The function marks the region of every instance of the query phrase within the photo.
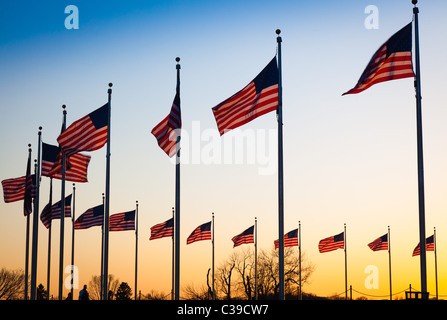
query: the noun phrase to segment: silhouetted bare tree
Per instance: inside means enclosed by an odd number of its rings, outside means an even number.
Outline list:
[[[24,271],[20,270],[7,270],[8,269],[4,268],[0,269],[0,300],[19,299],[24,299],[24,284],[25,278]]]
[[[95,300],[100,300],[101,284],[101,277],[99,276],[92,276],[92,278],[89,282],[88,286],[90,299]],[[114,295],[115,295],[119,284],[119,280],[115,279],[114,275],[110,274],[108,276],[108,290],[107,290],[110,294],[110,292]]]
[[[231,282],[233,270],[234,270],[236,264],[235,260],[230,258],[229,260],[225,261],[222,265],[218,267],[216,275],[216,280],[217,288],[219,288],[215,291],[221,291],[225,297],[225,299],[230,300],[231,298],[231,294],[232,282]]]
[[[253,249],[248,247],[235,250],[232,255],[217,268],[216,275],[216,298],[219,298],[219,292],[226,299],[254,299],[255,272],[254,253]],[[270,251],[262,250],[258,252],[257,271],[257,289],[258,299],[263,299],[272,298],[278,295],[279,288],[278,263],[278,251],[273,248]],[[285,248],[284,254],[285,272],[285,291],[286,295],[297,295],[299,288],[299,256],[297,248]],[[186,297],[189,299],[195,299],[200,300],[208,298],[208,290],[204,287],[198,290],[191,285],[185,288]],[[303,286],[309,279],[314,269],[313,265],[305,261],[305,254],[302,253],[301,282]]]

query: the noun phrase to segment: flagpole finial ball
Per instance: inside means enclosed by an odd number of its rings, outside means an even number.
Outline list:
[[[31,144],[28,144],[29,149],[31,146]]]
[[[412,4],[416,5],[418,1],[416,0],[412,0]]]
[[[39,130],[42,130],[42,126],[39,126]]]
[[[177,63],[180,62],[180,57],[176,57],[175,59]]]
[[[64,105],[63,103],[62,108],[65,109],[66,107],[65,103]]]
[[[279,34],[281,33],[281,30],[280,29],[276,29],[276,34],[280,35]]]
[[[113,83],[110,83],[107,85],[111,88],[113,85]]]

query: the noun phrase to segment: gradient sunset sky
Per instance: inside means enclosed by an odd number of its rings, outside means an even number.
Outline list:
[[[234,251],[231,238],[252,225],[257,216],[259,249],[270,250],[278,236],[276,149],[276,113],[267,114],[222,137],[218,133],[211,108],[240,90],[254,78],[276,54],[276,28],[281,29],[283,80],[285,233],[302,224],[302,248],[315,270],[303,291],[323,296],[344,292],[344,256],[342,250],[322,254],[318,252],[318,240],[343,232],[343,223],[347,225],[348,285],[365,294],[388,297],[388,253],[372,252],[366,245],[391,229],[393,292],[403,291],[410,285],[420,290],[419,259],[410,255],[419,241],[418,224],[416,118],[413,79],[409,78],[378,84],[359,94],[340,96],[354,86],[375,51],[392,35],[413,19],[411,1],[264,1],[178,1],[62,1],[39,2],[9,1],[0,3],[0,145],[1,151],[0,180],[25,175],[29,142],[37,158],[37,127],[43,126],[42,141],[55,145],[62,125],[62,104],[67,105],[67,125],[107,103],[107,83],[113,82],[111,152],[111,214],[132,210],[139,201],[139,289],[144,295],[153,289],[168,294],[171,289],[171,239],[149,241],[150,227],[171,217],[174,204],[175,170],[170,158],[159,148],[150,130],[169,113],[175,93],[176,78],[175,57],[181,57],[181,102],[183,126],[181,188],[181,287],[206,285],[206,273],[211,264],[211,242],[206,240],[186,246],[186,239],[195,227],[211,219],[211,213],[215,212],[216,267]],[[447,110],[446,106],[447,34],[445,24],[446,0],[419,1],[420,41],[427,238],[437,229],[439,295],[447,296]],[[21,202],[7,204],[0,200],[0,267],[11,269],[24,268],[25,250],[25,220]],[[89,183],[76,185],[76,216],[101,203],[105,185],[105,148],[90,153]],[[80,287],[100,272],[100,227],[76,232],[75,264],[79,270]],[[134,232],[111,232],[109,273],[133,287],[135,243]],[[46,284],[48,231],[39,220],[38,283]],[[59,255],[59,221],[53,221],[51,293],[57,297]],[[257,147],[249,146],[226,154],[224,144],[244,135],[255,137]],[[65,29],[65,8],[75,4],[79,10],[79,30]],[[375,5],[379,11],[378,29],[365,28],[365,7]],[[379,289],[367,289],[365,268],[370,265],[379,267]],[[427,252],[428,291],[435,293],[434,252]],[[65,266],[70,264],[71,220],[65,219]],[[43,176],[41,185],[40,211],[48,201],[49,179]],[[60,196],[60,180],[53,183],[53,201]],[[71,193],[72,183],[66,183],[66,194]]]

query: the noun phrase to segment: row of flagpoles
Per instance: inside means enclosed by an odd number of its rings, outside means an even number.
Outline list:
[[[31,279],[31,299],[35,299],[36,289],[39,195],[40,176],[45,175],[62,180],[60,208],[60,236],[59,299],[62,298],[63,257],[65,194],[65,181],[87,182],[78,176],[70,178],[71,170],[80,170],[82,175],[82,165],[87,167],[90,156],[79,153],[97,150],[106,145],[106,173],[103,229],[102,280],[105,300],[107,293],[109,249],[109,232],[116,216],[110,216],[110,189],[111,103],[112,86],[110,82],[108,92],[108,102],[100,108],[73,123],[66,129],[66,112],[64,108],[62,132],[57,139],[59,144],[52,168],[48,173],[44,172],[44,159],[41,127],[38,133],[38,151],[34,191],[32,187],[32,178],[30,168],[31,150],[30,150],[25,177],[17,178],[22,184],[17,188],[23,191],[24,213],[27,218],[27,238],[29,234],[29,217],[31,213],[32,191],[34,195],[34,212],[32,222]],[[279,274],[279,298],[284,300],[284,221],[283,148],[282,90],[281,31],[277,29],[277,54],[257,76],[245,87],[212,109],[220,135],[247,123],[269,112],[276,111],[278,126],[278,226]],[[425,214],[422,135],[420,68],[418,24],[418,7],[413,7],[415,36],[416,73],[413,72],[412,55],[412,22],[405,26],[384,43],[374,54],[355,87],[342,95],[359,93],[380,82],[409,77],[415,77],[417,122],[418,178],[419,216],[419,233],[420,243],[425,242]],[[179,300],[180,285],[180,142],[182,125],[180,103],[180,58],[176,58],[177,81],[176,92],[170,113],[151,132],[156,138],[159,145],[169,157],[176,156],[175,177],[174,246],[173,272],[174,299]],[[421,291],[424,295],[427,291],[426,278],[426,246],[420,246]],[[128,219],[125,213],[122,217],[123,221]],[[418,1],[412,0],[415,5]],[[25,270],[28,271],[27,262]]]

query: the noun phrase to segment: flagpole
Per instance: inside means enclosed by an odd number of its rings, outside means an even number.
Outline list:
[[[75,228],[74,230],[75,222],[75,192],[76,188],[75,187],[75,183],[73,183],[73,199],[72,222],[72,241],[71,260],[71,296],[73,300],[74,288],[74,252],[75,234]]]
[[[301,232],[301,225],[299,220],[298,227],[298,237],[299,255],[299,300],[302,300],[302,286],[301,269]]]
[[[100,299],[103,300],[104,296],[104,249],[104,211],[103,211],[103,223],[101,227],[101,263],[100,282]],[[102,192],[103,209],[104,210],[105,200],[105,194],[103,193]]]
[[[438,284],[437,267],[437,252],[436,235],[436,228],[434,227],[434,248],[435,266],[435,274],[436,292],[436,300],[438,300]]]
[[[180,135],[177,136],[176,151],[176,159],[175,182],[175,226],[174,228],[175,240],[175,300],[179,300],[180,296],[180,284],[179,286],[180,280]],[[180,59],[178,56],[176,59],[177,81],[177,85],[176,90],[180,98],[180,65],[179,63]]]
[[[28,286],[29,272],[28,268],[29,264],[29,243],[30,223],[30,215],[29,213],[26,217],[26,235],[25,256],[25,271],[24,292],[24,300],[28,300]],[[29,149],[28,150],[29,155],[28,159],[31,159],[31,154],[32,150],[31,148],[31,144],[28,144]],[[37,164],[35,164],[35,175],[37,175]],[[25,179],[25,183],[26,185],[26,181]]]
[[[345,300],[349,299],[347,297],[348,292],[347,289],[347,251],[346,234],[346,222],[344,225],[344,244],[345,262]]]
[[[422,125],[421,96],[420,69],[419,41],[418,20],[418,15],[419,11],[416,5],[418,0],[412,0],[412,2],[415,6],[413,9],[415,25],[415,51],[416,73],[415,78],[416,100],[417,124],[417,139],[418,161],[418,186],[419,208],[419,224],[420,248],[420,261],[421,283],[421,291],[424,299],[428,298],[427,290],[426,267],[426,255],[425,240],[426,239],[425,232],[425,211],[424,188],[423,152]]]
[[[64,235],[65,201],[65,178],[66,162],[66,158],[65,153],[63,149],[61,149],[62,155],[61,164],[62,162],[62,169],[61,192],[61,209],[60,232],[60,248],[59,271],[59,284],[58,299],[61,300],[63,299],[63,290],[62,286],[63,280],[64,248]],[[67,113],[65,109],[67,107],[64,105],[62,105],[63,111],[63,118],[62,133],[66,128],[66,115]]]
[[[215,290],[214,285],[215,281],[214,270],[214,263],[215,259],[214,252],[215,254],[214,237],[214,211],[212,214],[212,292],[213,300],[215,300]]]
[[[42,128],[40,125],[38,135],[38,154],[37,161],[36,184],[36,196],[34,204],[33,221],[32,251],[31,264],[31,285],[30,300],[36,300],[36,294],[37,270],[38,246],[38,223],[39,201],[39,197],[40,175],[41,153],[41,140]]]
[[[172,281],[171,296],[171,300],[174,300],[174,296],[175,280],[175,252],[174,247],[175,249],[174,236],[174,231],[172,234]],[[172,208],[172,212],[173,224],[174,224],[175,213],[174,208],[173,206]]]
[[[278,106],[277,110],[278,132],[278,213],[279,235],[279,299],[284,301],[284,205],[283,182],[283,143],[282,100],[282,90],[281,67],[281,48],[282,38],[279,36],[281,32],[279,28],[276,31],[277,36],[278,52]]]
[[[257,233],[258,235],[257,228],[257,217],[255,217],[255,241],[254,245],[255,249],[255,290],[254,297],[256,301],[257,299]]]
[[[109,247],[109,223],[110,201],[110,162],[111,128],[111,100],[112,88],[113,84],[109,82],[108,97],[108,116],[107,139],[106,164],[106,179],[105,202],[104,227],[104,277],[103,281],[104,289],[104,294],[103,299],[108,300],[108,294],[107,290],[108,286],[108,269]]]
[[[52,220],[50,216],[50,221],[50,222],[48,230],[49,233],[48,238],[48,253],[47,272],[47,300],[51,299],[50,298],[50,278],[51,272],[50,274],[51,266],[51,242]],[[50,177],[50,195],[49,202],[52,206],[52,177]],[[51,216],[51,206],[50,208],[50,214]]]
[[[388,244],[389,262],[389,273],[390,291],[390,300],[392,300],[392,281],[391,274],[392,276],[391,269],[391,254],[390,237],[390,228],[388,225]]]
[[[136,219],[135,217],[136,223],[136,229],[135,234],[136,238],[135,253],[135,300],[137,300],[137,274],[138,256],[138,201],[136,201]]]

